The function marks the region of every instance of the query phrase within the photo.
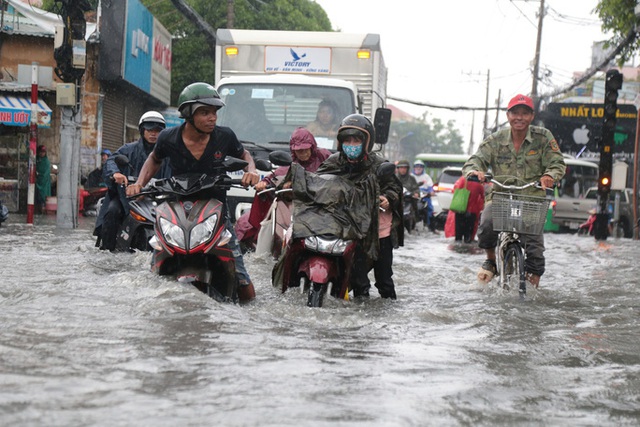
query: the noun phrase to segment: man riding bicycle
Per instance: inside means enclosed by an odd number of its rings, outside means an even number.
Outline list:
[[[535,115],[533,101],[529,96],[517,95],[508,103],[507,116],[510,127],[496,132],[483,141],[475,154],[470,157],[463,167],[463,175],[467,177],[474,175],[484,182],[485,173],[490,169],[496,180],[503,182],[510,176],[526,182],[540,181],[542,189],[534,189],[532,195],[544,195],[544,190],[551,187],[564,176],[566,166],[558,145],[550,131],[545,128],[531,125]],[[493,228],[491,195],[489,195],[483,212],[478,230],[478,246],[486,250],[487,257],[478,273],[480,282],[487,283],[497,274],[495,250],[499,234]],[[533,286],[537,287],[545,270],[544,245],[543,235],[520,235],[525,248],[526,256],[525,268],[528,280]]]

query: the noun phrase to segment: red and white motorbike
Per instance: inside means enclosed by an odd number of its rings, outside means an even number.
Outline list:
[[[248,163],[239,159],[228,157],[223,164],[223,174],[214,176],[195,174],[180,175],[168,179],[158,180],[143,189],[140,194],[153,198],[158,205],[155,211],[155,234],[149,242],[154,250],[151,270],[161,275],[174,275],[181,283],[189,283],[216,300],[237,302],[238,298],[234,256],[227,244],[232,237],[226,226],[227,217],[223,203],[212,195],[227,190],[232,186],[240,186],[240,179],[232,180],[224,172],[242,170]],[[267,161],[259,160],[255,163],[260,170],[271,170]]]
[[[327,294],[336,298],[348,300],[350,290],[350,278],[356,249],[357,241],[344,239],[336,235],[324,234],[313,234],[309,236],[297,238],[288,232],[285,241],[285,249],[283,257],[275,267],[282,273],[282,293],[286,292],[291,287],[297,288],[307,295],[307,307],[321,307]],[[386,163],[378,170],[378,174],[395,174],[395,165],[391,163]],[[278,165],[282,160],[270,156],[270,160]],[[292,225],[299,219],[294,209]],[[323,207],[316,205],[321,213]],[[327,222],[332,219],[327,215]],[[311,227],[312,223],[305,225]]]

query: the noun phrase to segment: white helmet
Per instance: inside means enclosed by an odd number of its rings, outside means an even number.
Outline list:
[[[139,122],[139,129],[142,133],[143,127],[148,130],[159,127],[163,129],[166,127],[166,122],[163,116],[159,112],[155,111],[148,111],[141,116]]]

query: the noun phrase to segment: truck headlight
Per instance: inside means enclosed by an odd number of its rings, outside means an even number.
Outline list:
[[[218,218],[218,214],[213,214],[203,222],[197,225],[191,230],[190,237],[190,250],[210,240],[213,236],[213,232],[215,228]]]
[[[167,242],[171,245],[182,249],[186,249],[185,244],[185,236],[183,230],[178,226],[172,223],[164,218],[160,218],[160,226],[162,234]]]

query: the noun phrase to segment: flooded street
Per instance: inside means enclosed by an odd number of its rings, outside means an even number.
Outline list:
[[[524,303],[515,293],[478,285],[474,276],[485,256],[451,250],[451,239],[429,234],[407,236],[406,246],[396,251],[394,261],[397,301],[382,301],[374,288],[370,300],[345,302],[329,298],[322,309],[306,308],[306,297],[293,291],[282,295],[269,284],[273,261],[250,254],[245,258],[259,297],[246,306],[217,303],[189,286],[150,273],[148,253],[114,254],[97,251],[90,231],[94,218],[82,218],[78,230],[56,230],[55,219],[36,217],[36,226],[28,226],[14,217],[0,228],[0,324],[0,424],[4,426],[299,426],[516,426],[637,426],[640,422],[640,282],[637,265],[640,243],[629,239],[611,239],[599,244],[592,238],[563,234],[546,234],[547,271],[537,292],[532,290]]]

